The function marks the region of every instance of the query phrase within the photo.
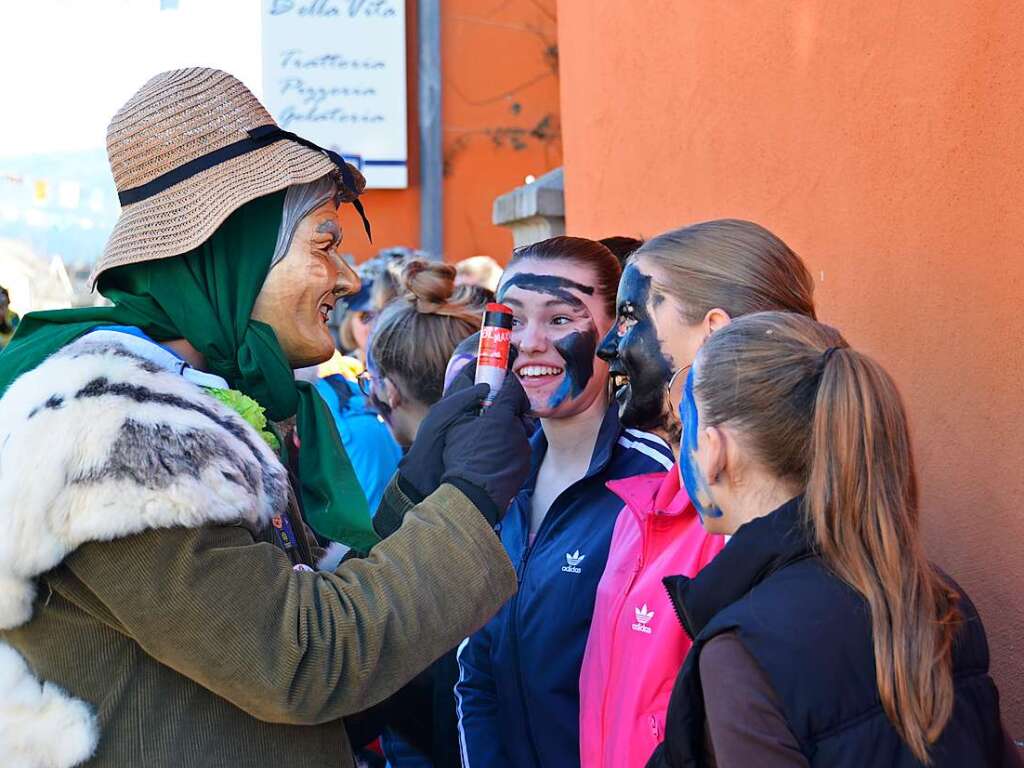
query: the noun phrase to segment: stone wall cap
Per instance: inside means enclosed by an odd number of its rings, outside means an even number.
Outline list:
[[[493,205],[492,220],[495,225],[508,225],[513,222],[537,216],[548,217],[564,217],[565,210],[564,199],[564,177],[563,168],[559,167],[545,174],[529,184],[524,184],[496,198]]]

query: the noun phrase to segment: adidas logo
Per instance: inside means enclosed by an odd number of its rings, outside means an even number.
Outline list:
[[[579,574],[583,571],[578,567],[584,558],[585,560],[585,555],[580,554],[578,548],[574,553],[565,555],[567,565],[561,567],[561,572]]]
[[[640,607],[635,608],[636,623],[631,625],[632,630],[646,634],[652,634],[652,628],[648,625],[654,615],[654,610],[648,610],[646,602]]]

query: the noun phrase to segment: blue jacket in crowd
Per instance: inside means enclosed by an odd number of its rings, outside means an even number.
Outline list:
[[[496,768],[567,767],[579,764],[579,677],[599,580],[603,572],[614,526],[623,505],[621,499],[605,487],[606,482],[635,475],[666,471],[673,466],[673,453],[659,437],[621,427],[614,403],[603,420],[587,474],[556,498],[542,522],[532,546],[528,546],[530,506],[539,466],[548,446],[542,429],[531,440],[533,468],[527,483],[514,500],[501,526],[501,539],[518,571],[519,590],[489,623],[460,646],[458,654],[460,673],[456,694],[464,766]]]
[[[356,383],[338,374],[332,374],[315,382],[316,389],[326,402],[332,413],[343,445],[366,497],[371,514],[375,512],[386,487],[396,470],[402,454],[388,427],[361,392]]]

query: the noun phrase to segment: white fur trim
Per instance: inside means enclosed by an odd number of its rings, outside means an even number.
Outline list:
[[[0,402],[0,541],[0,629],[14,628],[30,620],[36,591],[35,581],[85,542],[108,541],[151,529],[239,523],[262,529],[287,503],[287,473],[255,430],[239,416],[194,385],[116,343],[84,338],[60,351],[10,385]],[[0,763],[7,768],[68,768],[91,757],[99,732],[90,708],[52,684],[36,681],[22,657],[11,647],[0,642]]]
[[[253,429],[236,414],[188,382],[112,344],[96,344],[86,339],[72,344],[17,380],[0,400],[0,524],[5,533],[0,542],[0,629],[18,626],[29,618],[34,590],[31,581],[59,563],[84,542],[110,540],[156,528],[242,522],[261,529],[286,501],[286,477],[278,459]],[[133,440],[132,428],[142,435],[159,435],[179,452],[176,457],[155,456],[146,439]],[[106,394],[81,397],[83,389],[97,384]],[[156,399],[138,399],[124,392],[156,393]],[[164,482],[151,480],[162,472]],[[164,457],[177,461],[169,467]]]
[[[0,643],[0,724],[0,755],[6,768],[70,768],[90,758],[96,750],[99,734],[94,715],[86,704],[70,697],[59,687],[50,683],[41,683],[31,672],[21,655],[8,645]]]

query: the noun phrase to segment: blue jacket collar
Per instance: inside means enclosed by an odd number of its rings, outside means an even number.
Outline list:
[[[612,402],[607,409],[601,424],[588,471],[582,480],[586,480],[604,471],[611,461],[621,430],[617,403]],[[548,448],[548,443],[542,427],[538,428],[530,440],[531,450],[531,470],[523,489],[532,493],[535,487],[538,471]]]

